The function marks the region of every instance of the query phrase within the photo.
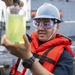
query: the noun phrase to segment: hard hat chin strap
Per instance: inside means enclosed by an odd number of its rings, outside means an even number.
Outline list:
[[[51,39],[54,34],[56,30],[56,25],[57,27],[56,23],[53,28],[53,32],[52,33],[48,39],[47,41]]]

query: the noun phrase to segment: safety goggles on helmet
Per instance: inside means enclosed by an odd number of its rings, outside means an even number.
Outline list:
[[[54,23],[55,24],[53,20],[49,19],[47,20],[41,20],[43,21],[39,20],[33,20],[33,26],[37,29],[41,28],[39,27],[41,26],[46,29],[50,29],[54,27]]]

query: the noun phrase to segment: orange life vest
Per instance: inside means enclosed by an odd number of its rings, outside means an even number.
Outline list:
[[[70,47],[70,46],[72,43],[72,41],[71,40],[66,38],[61,35],[57,34],[55,39],[49,41],[41,45],[39,45],[38,40],[38,38],[35,32],[33,32],[31,36],[32,42],[29,44],[31,44],[31,48],[33,49],[31,49],[33,53],[34,53],[40,56],[41,58],[45,52],[51,47],[54,46],[54,48],[51,48],[53,49],[49,51],[46,57],[47,59],[47,60],[45,60],[44,59],[44,63],[41,65],[48,70],[48,71],[53,72],[56,64],[57,64],[58,61],[61,55],[64,50],[64,48],[69,51],[72,56],[74,56],[74,55]],[[27,68],[23,68],[21,72],[20,72],[17,70],[15,75],[25,75],[26,69]],[[16,66],[13,66],[11,70],[11,73],[14,72],[14,67]],[[50,60],[52,60],[49,62],[47,61],[49,59]],[[52,61],[53,61],[56,63],[54,63],[50,62]],[[20,66],[20,65],[21,64],[17,65]],[[39,58],[39,60],[40,60],[40,59]]]

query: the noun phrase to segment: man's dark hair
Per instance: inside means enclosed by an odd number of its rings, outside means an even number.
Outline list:
[[[21,1],[19,0],[13,0],[13,3],[19,3]]]

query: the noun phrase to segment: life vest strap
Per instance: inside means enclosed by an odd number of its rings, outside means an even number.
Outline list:
[[[49,52],[50,51],[55,47],[53,46],[52,46],[45,52],[44,53],[41,57],[39,61],[42,65],[44,62],[47,57],[46,57]],[[50,58],[51,63],[53,63],[51,59]]]
[[[18,57],[17,62],[15,65],[14,72],[13,74],[12,74],[11,70],[9,74],[10,75],[16,75],[16,72],[21,59],[19,58]]]
[[[43,55],[40,55],[36,53],[33,53],[33,55],[37,58],[39,58],[39,61],[42,65],[44,62],[45,61],[46,61],[53,64],[54,66],[55,62],[53,59],[46,57],[50,50],[51,50],[55,47],[53,46],[51,47],[45,52],[44,53]]]

